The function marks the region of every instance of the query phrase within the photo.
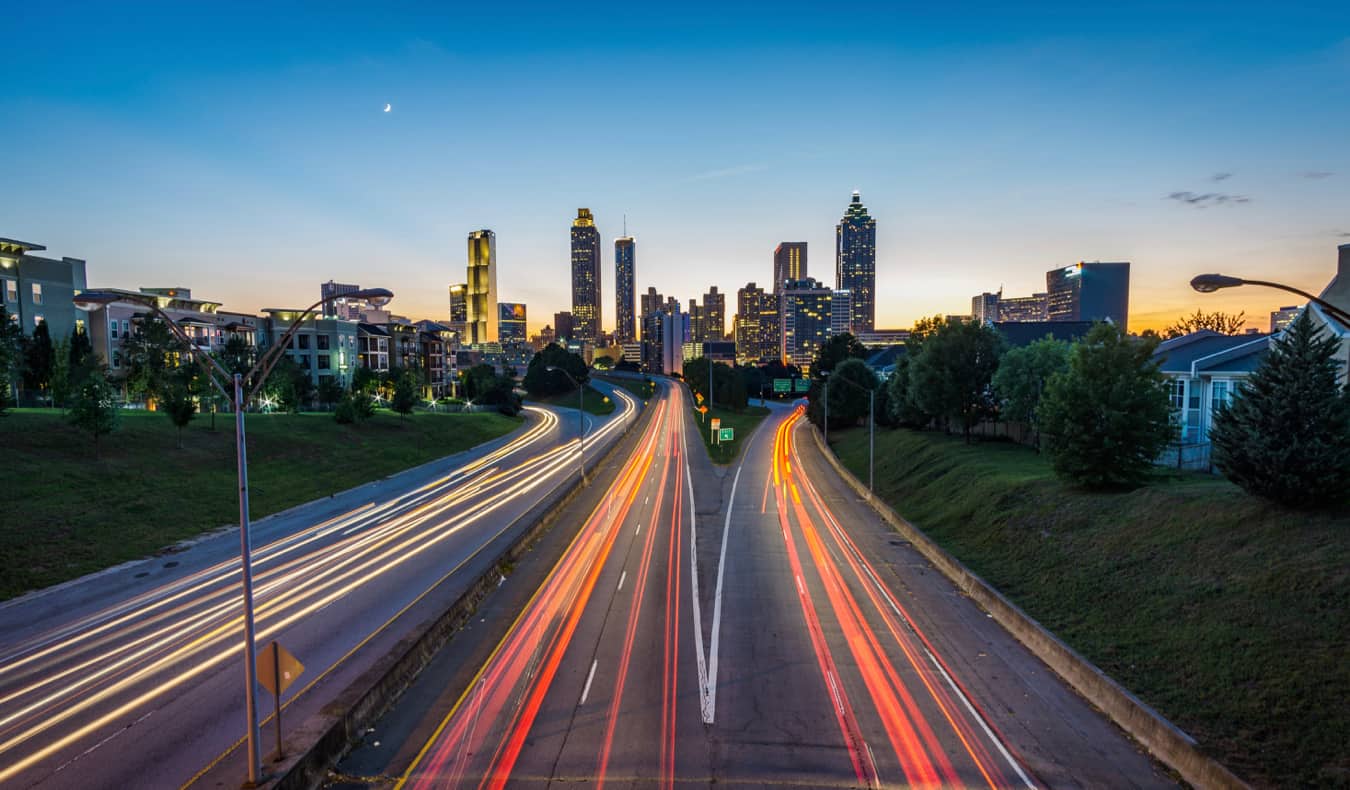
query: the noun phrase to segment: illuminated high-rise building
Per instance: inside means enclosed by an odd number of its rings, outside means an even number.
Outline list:
[[[849,331],[855,334],[874,331],[875,326],[875,295],[876,285],[875,264],[876,242],[876,223],[862,203],[859,192],[854,190],[851,202],[836,229],[836,289],[850,291],[851,297]]]
[[[635,239],[629,235],[615,239],[616,321],[614,334],[616,343],[620,344],[632,342],[637,339],[637,333],[635,316],[636,298],[635,269]]]
[[[807,242],[785,242],[780,243],[774,250],[774,280],[772,288],[772,293],[780,293],[785,282],[801,280],[808,277],[807,260]]]
[[[586,208],[578,208],[578,214],[571,227],[571,259],[572,311],[574,326],[574,339],[597,345],[600,339],[602,318],[601,257],[601,239],[590,210]]]
[[[702,310],[703,316],[703,340],[707,342],[719,342],[725,340],[725,294],[719,293],[717,286],[711,286],[709,291],[705,293]]]
[[[467,317],[467,283],[451,284],[448,289],[449,295],[449,321],[446,327],[456,334],[458,343],[467,343],[466,337]]]
[[[499,340],[503,345],[512,344],[522,345],[527,341],[527,309],[525,303],[515,303],[499,302],[498,306],[499,322]]]
[[[499,341],[498,320],[495,233],[487,229],[472,231],[468,236],[468,251],[465,342],[472,344],[481,344]]]
[[[782,323],[781,358],[807,372],[818,351],[832,336],[833,305],[834,291],[816,280],[808,278],[803,280],[787,281],[779,295],[780,319]]]
[[[752,364],[779,359],[780,343],[778,336],[777,304],[778,296],[759,287],[753,281],[737,291],[737,310],[734,329],[737,358],[739,362]]]
[[[705,328],[706,324],[704,311],[696,299],[690,299],[688,304],[689,338],[691,342],[702,342],[707,339]]]

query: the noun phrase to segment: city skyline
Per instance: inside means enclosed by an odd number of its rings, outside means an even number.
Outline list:
[[[842,201],[857,188],[878,219],[876,325],[904,328],[923,315],[963,313],[980,292],[1036,293],[1045,270],[1085,260],[1132,261],[1131,328],[1157,328],[1194,309],[1245,310],[1253,327],[1288,300],[1256,292],[1225,292],[1201,299],[1185,283],[1208,270],[1260,278],[1276,272],[1295,285],[1315,290],[1334,268],[1335,246],[1350,237],[1343,210],[1350,201],[1350,155],[1340,141],[1349,123],[1345,12],[1332,9],[1238,7],[1225,12],[1116,10],[984,8],[980,14],[871,7],[866,31],[825,14],[787,7],[766,21],[748,9],[723,10],[715,23],[687,17],[598,14],[580,45],[562,43],[577,24],[556,11],[505,27],[488,11],[381,18],[377,25],[348,11],[333,12],[297,47],[304,14],[253,31],[227,13],[166,7],[159,14],[90,9],[76,20],[49,8],[24,7],[16,20],[35,37],[65,41],[62,49],[35,48],[5,75],[17,122],[0,130],[0,146],[27,153],[12,164],[11,177],[25,186],[0,198],[9,236],[45,240],[54,255],[88,259],[95,286],[187,285],[240,311],[308,302],[315,281],[368,282],[374,254],[398,296],[391,309],[413,317],[444,317],[446,284],[461,281],[463,235],[477,227],[497,231],[503,297],[530,304],[540,319],[567,307],[567,244],[557,229],[577,205],[590,206],[605,240],[620,235],[623,214],[645,251],[637,285],[688,299],[714,285],[727,294],[749,281],[769,282],[772,250],[781,239],[802,239],[827,255]],[[630,95],[625,126],[614,130],[599,116],[556,130],[545,121],[566,107],[562,88],[582,72],[596,96]],[[867,119],[844,126],[833,119],[855,98],[836,96],[830,86],[840,73],[866,74],[874,104]],[[763,109],[805,96],[809,107],[790,131],[778,128]],[[491,43],[460,40],[451,21],[499,30]],[[464,125],[461,108],[467,97],[493,110],[481,124]],[[132,58],[114,42],[131,37],[142,45]],[[500,199],[457,184],[483,183]]]

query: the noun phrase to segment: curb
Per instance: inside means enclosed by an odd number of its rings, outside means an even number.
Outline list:
[[[273,768],[274,774],[258,786],[275,790],[305,790],[319,786],[327,777],[327,772],[362,736],[367,726],[388,710],[441,648],[468,622],[485,596],[495,589],[511,564],[532,547],[536,540],[552,527],[566,507],[590,486],[569,485],[565,479],[542,501],[520,517],[508,531],[526,525],[513,537],[505,533],[464,561],[469,564],[489,551],[497,552],[483,571],[471,580],[448,580],[444,582],[468,585],[445,612],[412,628],[395,646],[289,737],[305,744],[298,748],[288,742],[292,756]],[[586,465],[591,472],[609,463],[623,447],[632,430],[648,421],[652,410],[639,406],[634,419],[603,454]]]
[[[1218,762],[1201,752],[1194,739],[1151,708],[1054,635],[877,497],[873,497],[867,489],[824,444],[819,431],[813,426],[809,429],[818,449],[844,481],[938,570],[1067,683],[1137,741],[1155,758],[1176,772],[1194,787],[1250,790],[1250,786]]]

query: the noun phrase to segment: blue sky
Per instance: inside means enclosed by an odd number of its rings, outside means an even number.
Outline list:
[[[1319,289],[1333,271],[1337,244],[1350,242],[1350,16],[1344,5],[1139,4],[1096,11],[1068,4],[1009,9],[1003,5],[722,4],[650,10],[603,4],[357,5],[64,4],[4,1],[16,39],[0,81],[6,112],[0,142],[9,187],[0,198],[0,235],[42,243],[54,254],[88,258],[91,284],[122,287],[183,284],[234,309],[307,305],[327,278],[392,288],[395,311],[417,318],[444,316],[446,284],[463,280],[466,232],[484,226],[497,231],[502,299],[527,302],[535,328],[568,306],[568,226],[577,206],[591,207],[607,240],[621,233],[624,213],[638,242],[638,283],[687,300],[714,284],[724,292],[769,279],[772,248],[781,240],[808,240],[812,275],[833,280],[833,227],[855,188],[878,219],[878,324],[904,327],[923,314],[968,312],[970,295],[1002,286],[1013,296],[1043,289],[1045,270],[1084,259],[1133,261],[1132,328],[1161,324],[1193,307],[1245,309],[1258,323],[1287,297],[1249,289],[1202,297],[1185,288],[1192,274],[1217,270]],[[606,324],[613,320],[612,267],[604,276]]]

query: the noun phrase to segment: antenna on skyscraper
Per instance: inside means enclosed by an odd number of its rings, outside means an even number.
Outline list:
[[[623,215],[623,235],[627,238],[626,223],[626,211]]]

